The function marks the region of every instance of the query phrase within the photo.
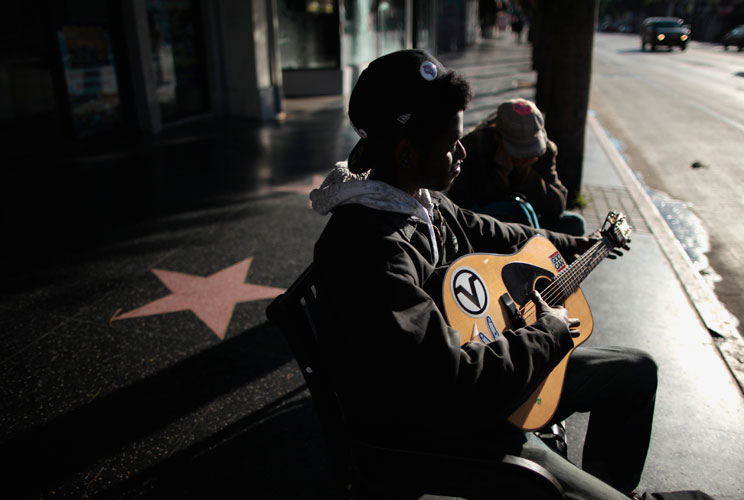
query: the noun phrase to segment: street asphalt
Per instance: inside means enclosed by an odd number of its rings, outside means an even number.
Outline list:
[[[7,270],[0,303],[0,332],[3,348],[0,358],[0,444],[4,490],[17,492],[11,498],[324,498],[327,486],[324,444],[303,379],[280,332],[266,320],[265,309],[273,296],[287,288],[311,261],[313,244],[328,220],[309,209],[308,194],[338,160],[346,157],[355,141],[341,96],[286,100],[286,119],[282,124],[257,125],[237,120],[215,120],[172,129],[137,151],[123,149],[112,155],[71,157],[61,162],[76,174],[54,177],[54,186],[35,176],[40,193],[30,210],[17,214],[4,254]],[[695,274],[677,242],[594,116],[587,123],[582,190],[589,202],[582,210],[590,229],[598,228],[610,208],[626,212],[634,229],[630,251],[622,258],[601,263],[582,286],[593,312],[595,329],[587,345],[628,345],[648,350],[658,362],[660,379],[653,435],[641,490],[701,489],[720,500],[744,499],[744,410],[741,338],[721,318],[716,297]],[[507,98],[534,96],[535,75],[531,68],[529,46],[506,39],[484,40],[461,53],[441,55],[446,65],[463,73],[474,85],[475,99],[466,116],[466,127],[473,125]],[[569,457],[579,464],[585,414],[569,419]],[[617,429],[617,446],[623,446],[623,429]]]

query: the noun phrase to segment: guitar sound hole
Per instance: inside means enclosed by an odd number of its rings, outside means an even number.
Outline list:
[[[551,306],[564,306],[564,302],[557,299],[561,296],[557,293],[549,291],[546,292],[546,288],[554,281],[544,276],[539,276],[535,281],[534,285],[534,289],[538,291],[546,302]]]

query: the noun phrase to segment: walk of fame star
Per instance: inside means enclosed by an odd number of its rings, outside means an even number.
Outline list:
[[[246,283],[245,279],[254,257],[250,257],[240,262],[206,277],[152,268],[153,273],[161,280],[172,293],[126,313],[115,316],[112,320],[118,320],[190,310],[216,334],[220,339],[224,339],[236,303],[252,301],[275,297],[282,293],[284,289]]]

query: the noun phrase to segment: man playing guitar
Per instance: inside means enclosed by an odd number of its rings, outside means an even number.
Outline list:
[[[459,208],[440,192],[456,178],[466,152],[459,141],[463,134],[463,113],[470,100],[469,83],[424,51],[408,50],[386,55],[372,62],[359,78],[349,101],[349,117],[361,138],[347,162],[339,163],[311,198],[315,211],[332,214],[315,247],[314,262],[319,313],[317,320],[319,340],[327,356],[345,414],[353,432],[372,442],[477,457],[510,453],[532,459],[555,474],[570,498],[627,499],[640,480],[650,438],[656,389],[656,364],[646,352],[627,348],[577,348],[568,359],[559,400],[547,423],[561,421],[574,412],[591,412],[580,469],[547,447],[526,426],[509,419],[527,402],[542,403],[535,391],[574,348],[583,326],[564,308],[531,289],[535,283],[527,283],[525,303],[515,304],[517,293],[490,293],[491,306],[518,314],[498,326],[477,278],[485,273],[473,264],[462,265],[456,278],[442,275],[458,259],[471,254],[513,255],[536,237],[555,247],[555,275],[603,241],[601,236],[577,237],[503,222]],[[455,328],[442,291],[448,287],[461,300],[468,326]],[[438,481],[458,476],[451,471],[431,472]],[[525,267],[520,266],[506,281],[517,283]],[[531,317],[520,313],[533,308]]]

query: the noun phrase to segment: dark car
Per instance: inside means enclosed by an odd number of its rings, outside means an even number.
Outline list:
[[[645,51],[648,44],[652,50],[661,45],[668,46],[671,50],[674,46],[678,46],[681,50],[685,50],[688,41],[690,37],[690,29],[689,25],[685,25],[682,19],[674,17],[648,17],[642,22],[640,30],[641,42],[641,49]]]
[[[740,52],[744,46],[744,25],[740,25],[727,33],[723,37],[723,45],[725,50],[727,50],[729,46],[737,46]]]

